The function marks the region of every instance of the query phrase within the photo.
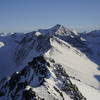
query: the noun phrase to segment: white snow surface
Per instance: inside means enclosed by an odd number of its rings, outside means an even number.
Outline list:
[[[79,89],[87,99],[88,100],[99,100],[100,98],[100,91],[95,89],[94,88],[83,83],[75,80],[70,80],[75,84],[76,84]]]

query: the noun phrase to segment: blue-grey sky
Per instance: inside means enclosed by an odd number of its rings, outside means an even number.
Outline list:
[[[100,0],[0,0],[0,32],[26,32],[38,29],[39,28],[47,28],[52,26],[56,24],[61,24],[67,26],[65,27],[73,28],[77,30],[91,29],[96,28],[100,28]]]

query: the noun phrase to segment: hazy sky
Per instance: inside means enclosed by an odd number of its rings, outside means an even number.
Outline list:
[[[0,0],[0,32],[24,32],[31,31],[35,29],[42,28],[47,28],[52,26],[56,24],[61,24],[67,26],[65,27],[70,27],[79,30],[98,28],[100,28],[100,0]]]

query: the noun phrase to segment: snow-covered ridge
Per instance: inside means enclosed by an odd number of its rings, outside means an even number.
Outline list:
[[[78,47],[78,46],[80,47],[81,45],[81,47],[85,44],[83,43],[82,45],[82,41],[81,38],[78,36],[79,35],[70,30],[66,28],[62,25],[56,24],[58,25],[56,25],[53,27],[49,29],[40,29],[37,31],[35,31],[25,34],[23,39],[22,40],[21,42],[20,40],[20,45],[18,45],[17,49],[18,49],[15,53],[15,55],[17,55],[17,59],[16,56],[15,57],[16,59],[14,60],[18,59],[19,60],[22,62],[23,59],[28,55],[30,51],[34,49],[35,56],[36,55],[38,54],[36,53],[41,54],[42,54],[49,49],[50,49],[51,45],[50,42],[50,38],[55,37],[57,37],[64,41],[61,42],[61,43],[65,41],[66,42],[70,43],[70,44]],[[19,59],[18,54],[21,58],[22,60],[20,60],[20,57]],[[21,52],[21,54],[22,56],[20,56],[20,52]],[[60,41],[59,39],[58,41]]]
[[[0,68],[1,66],[0,73],[1,77],[6,76],[10,76],[6,79],[5,77],[4,79],[0,81],[1,86],[0,84],[1,89],[0,90],[1,100],[12,100],[12,97],[15,96],[16,100],[21,100],[21,98],[29,98],[30,95],[31,99],[34,99],[32,98],[39,100],[56,100],[54,99],[61,100],[72,100],[70,99],[79,100],[94,100],[95,96],[97,97],[97,100],[99,100],[100,96],[100,91],[99,93],[100,85],[100,77],[99,72],[100,58],[99,54],[100,50],[100,38],[97,33],[96,37],[87,34],[83,34],[81,35],[69,29],[68,29],[62,25],[57,24],[57,25],[49,29],[42,29],[24,34],[18,34],[18,33],[7,35],[8,34],[2,35],[0,37],[0,41],[1,45],[0,50]],[[47,77],[44,76],[45,72],[47,72]],[[22,74],[22,73],[25,68],[26,72]],[[18,97],[14,94],[18,93],[19,97]],[[41,58],[43,61],[43,63],[40,63]],[[61,88],[64,84],[65,85],[63,89]],[[87,91],[92,91],[92,93],[91,94]],[[5,75],[1,75],[4,71]],[[9,99],[7,97],[8,93],[9,95]],[[4,86],[6,87],[2,89],[3,85]],[[14,81],[14,87],[12,84]],[[20,88],[21,85],[24,88]],[[86,92],[85,94],[85,88],[86,89],[87,94]],[[9,87],[13,89],[10,90]],[[17,81],[18,76],[19,80]],[[35,62],[34,64],[34,60],[35,58]],[[42,70],[42,66],[44,66],[43,68]],[[13,79],[14,77],[15,81]],[[6,93],[4,92],[7,91]]]

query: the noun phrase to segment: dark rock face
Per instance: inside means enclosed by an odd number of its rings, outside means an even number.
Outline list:
[[[47,70],[48,61],[47,63],[43,56],[38,56],[40,57],[33,58],[33,61],[28,63],[29,66],[33,69],[34,69],[35,73],[40,75],[42,77],[47,77],[48,75],[48,68]]]
[[[16,73],[12,74],[10,79],[4,84],[2,84],[4,83],[0,84],[1,88],[0,86],[0,97],[7,95],[12,99],[9,100],[17,100],[19,94],[20,97],[20,91],[22,95],[22,98],[25,98],[20,100],[43,100],[38,97],[40,99],[35,99],[37,98],[35,92],[30,89],[31,90],[25,90],[26,86],[32,84],[33,87],[37,87],[38,86],[43,85],[44,81],[45,83],[45,78],[47,78],[49,72],[47,68],[47,63],[43,56],[39,56],[41,57],[37,57],[32,60],[32,62],[29,62],[28,65],[29,66],[27,66],[18,73]],[[35,83],[36,80],[34,79],[37,79],[37,82]]]
[[[86,99],[81,93],[77,87],[77,86],[72,83],[69,76],[63,68],[62,65],[58,64],[54,64],[55,68],[54,70],[55,74],[58,79],[59,80],[63,83],[57,84],[60,86],[58,87],[62,87],[60,89],[66,93],[66,94],[70,96],[70,98],[72,98],[74,100],[86,100]],[[55,89],[57,90],[56,87]]]
[[[33,90],[32,92],[32,89],[28,89],[30,90],[24,90],[23,92],[23,96],[24,100],[29,100],[33,99],[34,100],[38,100],[36,98],[36,94]]]

